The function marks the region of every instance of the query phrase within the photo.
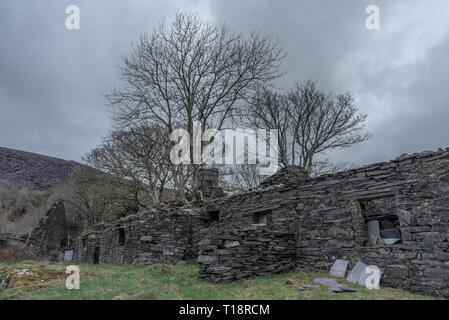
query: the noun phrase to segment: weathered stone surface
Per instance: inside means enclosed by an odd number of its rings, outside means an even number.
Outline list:
[[[199,251],[210,247],[211,242],[206,240],[201,241],[200,230],[211,223],[211,219],[204,219],[204,210],[196,208],[173,208],[155,208],[145,212],[128,216],[111,225],[100,225],[97,230],[82,235],[75,245],[74,260],[78,262],[99,263],[137,263],[147,265],[162,263],[181,263],[195,260],[198,256]]]
[[[382,238],[380,230],[379,221],[377,220],[370,220],[372,221],[368,221],[367,226],[368,235],[368,239],[371,245],[376,245],[381,238]]]
[[[240,246],[240,243],[237,241],[231,241],[224,244],[225,249],[226,248],[232,248]]]
[[[64,252],[64,261],[67,262],[71,262],[73,257],[73,250],[68,250]]]
[[[384,239],[392,238],[396,238],[400,239],[401,237],[400,231],[398,229],[394,228],[392,229],[386,229],[381,231],[381,237]]]
[[[339,277],[343,278],[345,277],[347,268],[349,261],[345,260],[337,259],[333,265],[330,271],[330,275],[334,276],[335,277]]]
[[[348,276],[346,280],[349,282],[354,283],[359,283],[359,282],[361,278],[365,273],[367,265],[360,261],[357,262],[357,263],[351,271]]]
[[[273,233],[264,225],[260,225],[254,228],[234,228],[228,231],[216,228],[211,228],[207,230],[207,236],[215,246],[211,246],[211,249],[201,251],[198,260],[200,271],[200,276],[205,279],[216,282],[241,279],[257,275],[262,275],[285,272],[294,268],[296,255],[294,236],[286,230]],[[205,261],[206,257],[216,257],[213,262]],[[288,223],[284,226],[288,229]],[[219,243],[224,240],[224,244]]]

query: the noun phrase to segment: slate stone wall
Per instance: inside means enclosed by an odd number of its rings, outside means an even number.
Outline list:
[[[296,245],[295,234],[269,226],[253,224],[247,227],[226,230],[218,228],[212,228],[203,230],[204,236],[198,245],[199,253],[198,261],[200,270],[200,277],[212,282],[229,281],[242,279],[258,275],[266,275],[288,271],[295,268],[296,253],[295,246]]]
[[[101,226],[94,235],[90,235],[79,241],[75,256],[80,261],[95,261],[99,263],[178,263],[198,258],[200,277],[212,281],[234,280],[257,275],[286,271],[296,266],[307,269],[328,271],[336,259],[348,259],[352,268],[358,260],[368,264],[375,264],[384,272],[381,285],[395,287],[422,293],[449,297],[449,149],[401,156],[392,161],[379,163],[336,174],[322,176],[312,179],[302,171],[292,167],[286,168],[254,190],[206,202],[199,207],[187,209],[156,209],[120,220],[115,225]],[[368,221],[388,221],[391,228],[397,228],[402,238],[400,242],[386,245],[383,238],[375,238],[367,227]]]
[[[285,227],[296,234],[296,264],[304,268],[328,270],[336,258],[347,258],[352,262],[352,266],[359,260],[369,264],[376,264],[384,273],[382,284],[428,294],[449,296],[449,250],[448,246],[449,190],[449,149],[441,149],[436,152],[426,152],[410,155],[404,155],[389,162],[379,163],[332,175],[327,175],[298,182],[297,177],[291,183],[286,175],[283,182],[275,179],[276,183],[256,190],[211,202],[205,207],[206,211],[219,210],[218,227],[223,230],[231,230],[240,226],[248,226],[253,223],[258,212],[268,212],[269,220],[273,223],[285,222]],[[367,228],[367,220],[376,219],[376,214],[380,217],[396,216],[402,239],[401,243],[390,245],[370,245],[368,241]],[[200,260],[201,276],[212,281],[222,279],[215,273],[208,274],[208,268],[203,267]]]
[[[65,208],[62,200],[56,200],[47,211],[45,216],[40,219],[38,226],[33,228],[26,243],[27,245],[27,249],[35,254],[48,256],[52,259],[56,259],[59,252],[67,248],[69,245],[68,231],[65,213]]]
[[[75,256],[76,261],[92,263],[136,263],[140,264],[171,263],[180,263],[195,260],[198,252],[196,245],[199,240],[199,230],[207,226],[209,222],[208,217],[202,215],[200,210],[186,209],[171,210],[163,209],[153,209],[140,214],[131,215],[121,219],[113,225],[99,226],[97,230],[81,237],[76,245]]]

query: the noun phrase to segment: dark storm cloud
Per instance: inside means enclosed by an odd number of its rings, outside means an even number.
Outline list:
[[[100,142],[100,137],[106,133],[110,126],[107,109],[103,95],[118,84],[115,75],[115,67],[119,64],[121,56],[129,51],[131,41],[136,40],[141,32],[149,32],[165,16],[172,17],[177,9],[194,10],[199,9],[199,2],[193,1],[168,2],[164,1],[106,1],[2,0],[0,4],[0,109],[0,146],[2,146],[77,160]],[[71,4],[79,5],[81,13],[81,30],[70,31],[65,28],[65,8]]]
[[[94,0],[87,1],[1,0],[0,5],[0,146],[32,151],[77,160],[97,144],[110,127],[105,101],[102,95],[118,84],[115,74],[115,67],[120,61],[120,56],[128,52],[131,41],[136,39],[140,33],[150,31],[162,17],[172,18],[176,9],[199,11],[201,16],[219,22],[225,22],[239,32],[259,30],[278,39],[289,54],[283,66],[287,74],[278,84],[285,89],[295,80],[316,79],[324,89],[334,92],[352,91],[361,110],[369,115],[368,129],[374,133],[372,140],[347,150],[331,153],[331,158],[337,161],[350,161],[358,164],[389,159],[401,153],[449,146],[449,129],[446,123],[449,118],[449,91],[447,87],[449,43],[449,4],[446,0],[430,1],[341,0],[337,1],[311,0],[283,0],[147,1],[128,1]],[[65,30],[65,7],[70,4],[78,4],[81,10],[81,29],[76,31]],[[371,32],[365,28],[365,7],[371,4],[379,5],[381,15],[381,29]]]
[[[330,154],[331,159],[359,164],[387,160],[405,152],[409,153],[441,147],[449,147],[449,91],[447,87],[449,70],[447,57],[449,53],[449,3],[445,1],[378,1],[343,0],[335,1],[268,1],[242,1],[233,0],[229,1],[215,1],[211,9],[216,19],[244,30],[256,29],[278,38],[289,53],[284,66],[288,73],[281,82],[284,87],[296,80],[316,79],[322,87],[331,92],[352,91],[360,110],[369,114],[368,128],[375,136],[365,143]],[[365,28],[365,8],[373,3],[379,7],[381,20],[380,30],[370,31]]]

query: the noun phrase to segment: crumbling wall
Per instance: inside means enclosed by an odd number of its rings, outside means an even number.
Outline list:
[[[282,179],[270,179],[275,182],[264,189],[255,190],[209,203],[206,209],[210,211],[219,211],[219,220],[216,225],[224,230],[231,230],[237,226],[247,226],[254,222],[254,217],[261,211],[269,211],[271,222],[285,221],[285,226],[298,232],[296,247],[297,265],[305,268],[328,270],[336,258],[346,258],[353,264],[360,260],[368,264],[376,264],[384,273],[382,284],[428,294],[449,296],[449,250],[448,246],[449,178],[449,149],[435,152],[426,152],[410,155],[404,155],[389,162],[379,163],[336,174],[300,181],[287,175]],[[395,244],[370,244],[367,224],[368,220],[376,219],[376,216],[395,215],[402,240]],[[202,277],[212,280],[220,278],[201,266]]]
[[[67,235],[67,227],[64,204],[62,200],[57,200],[47,211],[45,216],[41,218],[37,227],[32,229],[31,236],[37,239],[43,239],[44,247],[47,251],[53,249],[59,248],[66,239]]]
[[[199,230],[207,226],[209,218],[203,215],[201,210],[183,209],[168,210],[164,209],[152,209],[143,213],[128,216],[119,220],[113,225],[102,226],[94,232],[80,237],[75,250],[75,259],[80,262],[101,263],[133,263],[144,264],[167,263],[181,263],[195,260],[198,254],[196,246],[199,240]]]
[[[22,238],[25,239],[24,246],[26,250],[35,254],[45,256],[55,261],[63,251],[69,247],[69,239],[68,235],[64,204],[63,200],[56,200],[47,211],[44,217],[41,218],[38,225],[33,229],[27,237],[23,236]]]
[[[122,219],[115,225],[103,226],[90,239],[85,237],[84,248],[80,240],[76,254],[80,261],[104,263],[136,263],[145,264],[189,261],[199,253],[198,260],[201,277],[210,281],[235,280],[255,275],[275,273],[290,269],[294,265],[313,270],[328,270],[336,259],[348,259],[351,263],[350,267],[360,260],[367,264],[376,264],[383,272],[382,285],[428,294],[449,297],[449,215],[449,149],[441,149],[436,152],[425,152],[411,155],[404,155],[389,162],[383,162],[344,172],[311,179],[300,170],[290,167],[264,182],[260,188],[204,203],[201,208],[165,210],[157,209]],[[381,230],[373,238],[373,231],[368,229],[368,222],[378,220],[381,226],[384,219],[396,218],[389,228]],[[396,243],[387,245],[385,235],[394,228],[398,228],[401,239]]]
[[[40,219],[39,224],[26,234],[20,234],[8,233],[0,234],[0,246],[18,248],[25,253],[39,256],[54,260],[62,259],[64,254],[63,250],[69,249],[70,244],[66,220],[64,204],[62,200],[57,200],[49,207],[44,217]]]

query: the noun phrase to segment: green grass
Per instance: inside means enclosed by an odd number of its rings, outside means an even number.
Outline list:
[[[357,286],[357,292],[351,293],[333,293],[322,287],[309,291],[299,291],[295,288],[304,285],[313,285],[313,279],[329,275],[302,271],[297,271],[284,274],[256,277],[251,279],[228,283],[213,284],[199,279],[197,266],[193,264],[169,266],[159,265],[153,267],[133,265],[79,265],[81,272],[80,290],[69,290],[65,288],[65,275],[57,279],[47,281],[44,288],[40,288],[28,292],[18,288],[10,288],[0,291],[0,299],[32,299],[97,300],[126,299],[143,300],[166,299],[242,299],[297,300],[333,300],[340,299],[344,300],[361,299],[379,300],[392,299],[396,300],[411,299],[431,299],[428,297],[393,289],[385,288],[378,290],[370,290]],[[17,264],[0,264],[0,270],[6,268],[38,268],[55,270],[64,272],[67,264],[56,264],[28,261]]]

